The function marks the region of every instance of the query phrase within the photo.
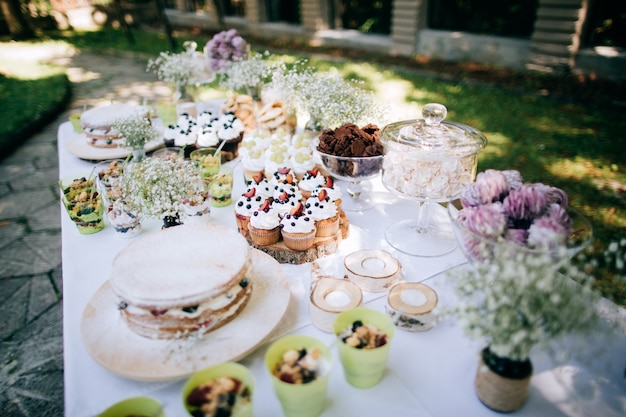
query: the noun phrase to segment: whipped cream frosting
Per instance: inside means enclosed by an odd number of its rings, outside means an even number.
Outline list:
[[[255,158],[250,153],[247,155],[242,157],[241,163],[243,168],[249,171],[253,172],[257,172],[264,171],[265,167],[265,161],[261,157]]]
[[[215,131],[209,127],[203,127],[201,131],[198,134],[197,141],[197,145],[201,147],[213,147],[218,145],[219,139]]]
[[[305,205],[305,210],[307,214],[315,220],[323,220],[332,218],[336,216],[338,212],[337,207],[332,201],[321,201],[316,197],[311,197],[306,200]]]
[[[326,183],[326,179],[320,172],[316,172],[318,173],[314,175],[311,173],[305,173],[302,179],[298,183],[299,188],[306,191],[311,191],[316,188],[324,186]]]
[[[248,187],[247,192],[252,188],[256,189],[255,190],[255,195],[260,195],[265,199],[273,197],[274,187],[265,178],[258,183],[251,181],[248,183]]]
[[[299,174],[304,174],[307,170],[311,170],[315,167],[316,163],[312,156],[312,153],[308,149],[299,151],[291,155],[290,160],[290,164],[295,172]]]
[[[265,199],[262,195],[257,194],[253,197],[246,197],[242,195],[237,201],[234,209],[236,213],[245,216],[250,216],[258,209]]]
[[[326,190],[327,194],[330,199],[330,201],[336,201],[342,198],[341,196],[341,192],[340,187],[336,186],[338,185],[333,185],[333,187],[319,187],[312,190],[312,195],[313,197],[317,197],[319,193],[323,190]]]
[[[293,216],[290,214],[286,214],[280,222],[281,228],[284,232],[291,233],[308,233],[315,230],[314,218],[306,215],[302,216]]]
[[[275,209],[271,208],[267,211],[263,211],[255,210],[250,219],[250,225],[258,229],[271,230],[279,226],[280,220],[278,213]]]
[[[283,200],[274,199],[271,205],[274,210],[275,210],[281,218],[286,214],[290,212],[294,208],[295,208],[298,203],[300,203],[300,200],[292,197],[287,199]]]

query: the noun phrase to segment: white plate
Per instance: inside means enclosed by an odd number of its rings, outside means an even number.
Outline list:
[[[68,151],[78,158],[93,161],[125,158],[130,154],[130,150],[122,147],[108,148],[100,148],[90,145],[87,141],[85,134],[74,134],[72,138],[68,141],[67,146]],[[145,146],[146,152],[150,152],[164,146],[164,142],[162,136],[149,142]]]
[[[277,261],[270,256],[252,248],[252,258],[253,272],[249,278],[254,284],[251,298],[241,314],[224,326],[199,338],[172,340],[149,339],[132,332],[123,321],[117,308],[117,298],[107,282],[100,287],[85,308],[81,322],[81,332],[84,343],[89,354],[102,366],[114,373],[130,379],[145,381],[163,381],[184,378],[203,368],[228,361],[236,361],[246,356],[264,341],[277,326],[286,312],[291,295],[288,278]]]

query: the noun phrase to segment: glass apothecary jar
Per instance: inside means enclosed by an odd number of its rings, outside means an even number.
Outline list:
[[[381,141],[386,149],[382,173],[382,182],[389,191],[404,198],[418,202],[419,206],[416,218],[404,220],[390,226],[386,232],[386,239],[395,248],[410,255],[431,257],[443,255],[453,250],[457,243],[444,210],[438,203],[448,201],[458,195],[465,186],[474,181],[476,175],[478,154],[486,147],[487,141],[485,135],[476,129],[463,124],[445,121],[447,110],[444,105],[432,103],[424,106],[422,113],[423,118],[392,123],[384,127],[381,133]]]

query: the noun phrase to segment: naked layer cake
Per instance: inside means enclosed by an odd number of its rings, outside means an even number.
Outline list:
[[[118,305],[121,316],[132,331],[148,338],[167,339],[183,337],[199,332],[205,333],[219,328],[235,318],[245,307],[251,297],[253,284],[248,275],[250,264],[249,244],[236,230],[214,224],[200,225],[183,225],[153,233],[133,243],[117,255],[113,262],[110,284],[119,301]]]

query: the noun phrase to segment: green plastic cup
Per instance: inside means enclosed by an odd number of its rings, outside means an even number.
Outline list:
[[[74,132],[78,134],[82,134],[83,130],[80,119],[81,117],[81,113],[75,113],[70,115],[69,116],[69,121],[71,122]]]
[[[228,376],[233,377],[241,381],[250,393],[249,400],[244,400],[241,398],[237,398],[231,417],[253,417],[253,397],[255,385],[253,374],[247,367],[235,362],[226,362],[206,368],[192,375],[183,386],[182,395],[183,406],[190,416],[196,408],[188,404],[187,399],[190,393],[196,388],[202,384],[216,379],[223,376]]]
[[[325,407],[327,389],[330,371],[331,355],[329,348],[322,342],[312,337],[303,335],[288,335],[274,342],[269,348],[265,356],[265,365],[271,377],[275,392],[280,402],[285,417],[317,417],[322,413]],[[298,384],[287,383],[275,376],[273,372],[276,367],[282,360],[283,353],[291,349],[301,349],[303,348],[310,349],[315,348],[319,349],[328,366],[316,379],[308,383]]]
[[[338,338],[338,350],[344,373],[344,377],[350,385],[359,388],[369,388],[378,384],[383,377],[389,354],[391,341],[395,333],[395,327],[387,315],[378,311],[362,307],[357,307],[338,314],[334,324],[334,332]],[[374,326],[386,334],[387,341],[385,345],[372,349],[360,349],[350,346],[341,340],[340,333],[349,328],[358,319],[364,324]]]
[[[148,397],[132,397],[117,403],[106,409],[99,417],[119,417],[136,416],[165,417],[165,415],[162,404],[154,398]]]
[[[170,125],[175,125],[177,120],[176,104],[171,102],[160,102],[162,103],[157,103],[156,108],[158,116],[161,120],[164,126],[166,127]]]

